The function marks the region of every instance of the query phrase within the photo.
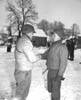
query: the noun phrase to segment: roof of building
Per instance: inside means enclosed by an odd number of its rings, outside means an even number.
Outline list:
[[[43,30],[39,29],[35,29],[36,33],[35,32],[34,36],[41,37],[47,37],[47,36]]]

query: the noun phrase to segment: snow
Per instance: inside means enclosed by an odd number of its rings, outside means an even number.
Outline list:
[[[32,81],[29,94],[27,98],[27,100],[33,100],[31,99],[38,100],[50,100],[50,96],[44,85],[44,82],[42,74],[42,68],[37,66],[37,65],[37,64],[33,66],[35,66],[32,71]],[[36,75],[35,73],[36,71]]]
[[[72,61],[68,61],[68,63],[66,71],[64,77],[66,78],[64,82],[62,82],[62,86],[61,89],[62,93],[61,91],[62,96],[61,100],[81,100],[81,65],[79,63],[81,60],[81,50],[79,49],[77,50],[75,50],[75,59],[72,63]]]
[[[78,50],[75,50],[75,57],[74,61],[69,61],[68,59],[68,63],[67,68],[64,75],[65,79],[66,80],[62,81],[61,90],[61,100],[81,100],[81,63],[80,65],[81,59],[81,51],[80,49],[76,49]],[[6,51],[6,47],[0,47],[0,59],[1,57],[0,62],[0,96],[5,96],[7,94],[9,96],[11,95],[12,91],[12,84],[16,83],[15,82],[14,75],[15,62],[14,55],[14,49],[12,49],[12,53],[7,53]],[[46,84],[47,72],[43,74],[42,73],[46,68],[45,61],[43,60],[42,60],[38,61],[38,62],[34,64],[34,67],[32,71],[32,83],[30,89],[29,96],[28,94],[27,100],[50,100],[50,95],[47,90]],[[42,46],[41,48],[36,48],[35,51],[36,53],[40,53],[41,51],[43,54],[43,50]],[[47,49],[45,48],[44,48],[45,51]]]

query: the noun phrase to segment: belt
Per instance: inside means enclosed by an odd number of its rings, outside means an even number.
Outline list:
[[[17,70],[16,69],[15,74],[22,72],[23,73],[30,73],[31,71],[32,70],[26,71]]]

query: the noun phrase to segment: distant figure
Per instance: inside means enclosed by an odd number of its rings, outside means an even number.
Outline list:
[[[7,52],[11,52],[12,44],[12,37],[8,37],[7,48]]]
[[[68,59],[70,59],[70,44],[71,44],[70,40],[66,40],[66,45],[68,49]]]
[[[68,55],[68,59],[72,61],[74,60],[74,51],[76,43],[76,40],[72,38],[69,40],[67,40],[67,46],[69,54]]]
[[[52,41],[51,40],[52,44],[48,50],[43,54],[42,55],[42,59],[46,59],[47,71],[48,69],[47,82],[48,90],[51,94],[51,100],[60,100],[60,94],[61,80],[64,80],[63,76],[66,69],[67,64],[68,50],[65,43],[62,43],[62,41],[60,37],[55,37],[57,36],[53,34]]]
[[[33,46],[31,41],[32,39],[32,37],[35,32],[34,27],[31,25],[28,24],[24,25],[22,32],[22,35],[17,42],[16,46],[15,55],[15,74],[14,72],[16,83],[16,97],[12,100],[26,100],[26,98],[28,95],[30,87],[31,81],[31,72],[33,67],[33,63],[39,60],[40,58],[40,56],[36,56],[33,51]]]

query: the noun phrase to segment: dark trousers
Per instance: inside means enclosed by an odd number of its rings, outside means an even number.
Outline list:
[[[7,48],[7,52],[11,52],[11,47],[12,49],[11,45],[8,45]]]
[[[27,71],[29,72],[25,71],[26,72],[21,71],[16,71],[15,73],[16,87],[16,94],[15,92],[16,96],[17,97],[22,98],[19,100],[25,100],[29,92],[29,90],[31,82],[31,71]]]
[[[68,52],[70,52],[70,60],[74,60],[74,49],[72,49]]]
[[[56,79],[58,75],[58,70],[48,70],[47,81],[48,87],[48,91],[51,92],[51,100],[60,100],[60,92],[61,80],[59,81]]]

